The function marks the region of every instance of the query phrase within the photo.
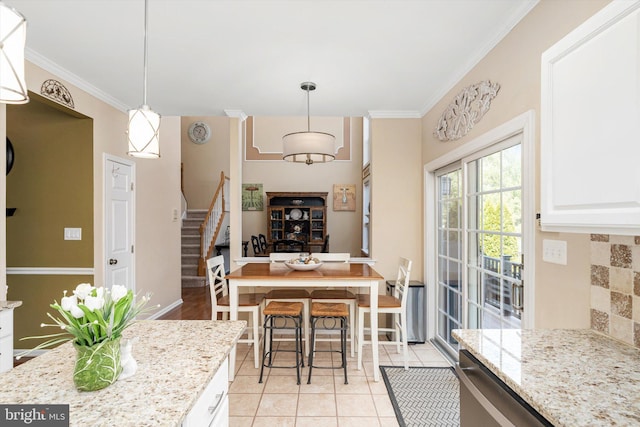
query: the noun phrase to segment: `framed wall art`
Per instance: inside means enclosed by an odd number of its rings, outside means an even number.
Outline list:
[[[263,185],[261,184],[242,184],[242,211],[260,211],[264,210]]]
[[[333,211],[356,211],[356,186],[353,184],[334,184],[333,193]]]

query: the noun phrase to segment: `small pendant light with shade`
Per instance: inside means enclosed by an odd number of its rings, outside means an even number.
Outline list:
[[[159,150],[159,137],[160,115],[152,110],[147,104],[147,73],[148,63],[147,46],[148,42],[147,38],[148,16],[148,0],[144,0],[145,7],[144,40],[144,59],[143,82],[143,104],[137,109],[129,110],[128,113],[129,118],[127,131],[129,148],[128,154],[134,157],[155,159],[160,157]]]
[[[28,93],[25,78],[25,58],[26,30],[27,22],[22,14],[0,1],[0,103],[11,104],[23,104],[29,102]]]

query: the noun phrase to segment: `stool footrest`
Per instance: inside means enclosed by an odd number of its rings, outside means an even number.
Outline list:
[[[265,313],[263,327],[263,348],[259,382],[262,383],[264,367],[273,368],[296,368],[297,384],[300,384],[300,366],[304,367],[304,356],[302,348],[302,324],[303,320],[301,311],[302,303],[281,304],[271,302],[268,307],[272,309],[271,313]],[[273,330],[295,330],[295,350],[273,348]],[[278,352],[291,352],[296,354],[295,365],[291,366],[273,365],[273,354]],[[275,320],[282,320],[282,325],[275,325]],[[287,320],[293,321],[293,326],[287,326]],[[298,310],[289,310],[293,306]],[[280,306],[286,306],[283,311]],[[269,344],[269,350],[267,350],[267,341]]]
[[[347,316],[341,315],[331,315],[323,313],[317,308],[323,304],[314,304],[316,309],[316,315],[311,315],[311,336],[310,355],[308,363],[309,367],[308,379],[307,384],[311,384],[311,377],[313,368],[322,369],[344,369],[344,383],[348,385],[347,374],[346,347],[346,338],[348,329],[348,320]],[[315,350],[316,334],[317,331],[340,331],[340,350]],[[341,362],[340,366],[318,366],[314,365],[314,357],[315,353],[341,353]],[[324,320],[330,320],[334,323],[329,327],[326,326]],[[321,321],[322,327],[317,327],[318,321]],[[340,304],[345,306],[345,310],[347,305]]]

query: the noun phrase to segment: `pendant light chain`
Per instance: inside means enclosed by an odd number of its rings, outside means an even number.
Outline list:
[[[310,97],[309,92],[310,94],[310,87],[308,87],[306,88],[307,98],[307,131],[310,132],[310,100],[309,102]]]
[[[143,105],[147,105],[147,91],[148,57],[148,0],[145,0],[144,17],[145,15],[144,30],[144,55],[143,78]]]

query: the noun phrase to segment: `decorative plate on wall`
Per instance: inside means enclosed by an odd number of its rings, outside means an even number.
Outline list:
[[[202,144],[207,143],[211,136],[211,131],[209,126],[205,123],[201,121],[196,121],[189,126],[188,131],[188,135],[191,141],[197,144]]]

